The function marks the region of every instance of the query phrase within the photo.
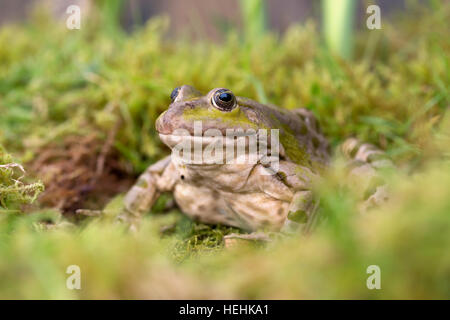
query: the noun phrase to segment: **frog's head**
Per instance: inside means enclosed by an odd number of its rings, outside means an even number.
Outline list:
[[[156,122],[156,128],[163,142],[172,147],[171,143],[177,141],[168,137],[178,136],[180,131],[188,132],[192,136],[204,135],[208,130],[213,129],[220,132],[224,137],[229,131],[226,130],[246,131],[249,129],[257,130],[265,127],[259,113],[247,103],[247,99],[236,97],[230,90],[223,88],[218,88],[211,90],[208,94],[203,95],[197,90],[191,86],[184,85],[174,89],[171,95],[172,102],[167,110],[159,116]]]
[[[261,123],[258,118],[256,113],[247,105],[242,105],[243,99],[235,96],[230,90],[223,88],[218,88],[211,90],[208,94],[203,95],[197,90],[191,86],[185,85],[173,89],[171,96],[172,102],[167,111],[160,115],[156,122],[156,128],[159,133],[163,135],[167,135],[174,134],[177,128],[186,130],[192,135],[203,134],[209,129],[215,129],[220,130],[224,136],[227,129],[258,129]],[[200,120],[202,124],[202,132],[194,131],[194,124]]]

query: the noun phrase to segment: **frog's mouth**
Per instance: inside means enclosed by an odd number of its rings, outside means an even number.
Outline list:
[[[169,147],[172,151],[172,156],[184,163],[197,164],[220,164],[235,163],[240,160],[243,163],[257,163],[263,158],[276,156],[278,157],[285,151],[278,148],[273,153],[270,144],[264,143],[264,139],[260,139],[257,133],[247,133],[243,132],[230,136],[198,136],[187,134],[165,134],[159,133],[161,141]]]
[[[191,148],[193,152],[195,148],[201,148],[202,151],[206,151],[210,149],[217,149],[222,148],[222,149],[235,147],[236,148],[242,148],[249,149],[258,142],[257,134],[243,134],[230,137],[228,136],[203,136],[172,134],[165,134],[159,133],[159,136],[162,142],[167,145],[171,149],[182,148],[187,149]]]

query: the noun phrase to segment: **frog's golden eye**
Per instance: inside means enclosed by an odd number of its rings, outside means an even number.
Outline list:
[[[215,107],[222,111],[231,111],[236,105],[236,99],[234,95],[230,90],[226,89],[219,89],[213,94],[212,98],[212,102]]]
[[[172,104],[174,102],[178,95],[180,90],[180,87],[176,87],[172,92],[170,96]]]

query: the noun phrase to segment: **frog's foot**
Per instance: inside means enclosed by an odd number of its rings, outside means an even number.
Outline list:
[[[365,213],[374,208],[376,208],[382,205],[388,201],[389,199],[389,193],[386,185],[382,185],[377,187],[375,192],[361,204],[359,208],[361,213]]]
[[[236,247],[238,245],[245,243],[259,243],[257,242],[264,243],[271,242],[272,238],[267,233],[259,232],[252,232],[254,233],[244,234],[238,234],[234,233],[224,236],[224,244],[226,248]]]
[[[41,221],[37,223],[34,226],[40,230],[67,230],[76,228],[76,224],[73,223],[68,221],[61,221],[53,223],[47,223],[42,221]]]
[[[141,215],[139,215],[129,211],[125,208],[121,212],[117,217],[115,222],[119,224],[122,224],[126,226],[131,232],[135,232],[138,230],[140,223],[141,219]]]
[[[288,216],[284,225],[281,231],[285,233],[296,233],[300,232],[307,233],[311,231],[315,224],[317,220],[317,215],[318,201],[315,200],[311,191],[302,190],[304,191],[297,191],[294,195],[289,207],[289,211]]]
[[[177,180],[178,175],[171,161],[170,155],[150,166],[144,173],[142,173],[135,185],[126,193],[124,200],[124,207],[122,211],[118,216],[116,221],[129,225],[131,230],[137,230],[142,216],[151,209],[152,206],[162,192],[172,191]]]
[[[102,210],[98,210],[82,209],[77,209],[75,212],[77,215],[89,217],[100,217],[103,213],[103,211]]]
[[[359,192],[362,199],[359,209],[362,214],[385,203],[389,197],[388,189],[385,181],[380,173],[384,170],[391,170],[396,168],[393,162],[388,158],[387,154],[373,145],[367,143],[363,143],[357,139],[353,138],[348,138],[341,147],[341,151],[345,157],[349,160],[347,166],[349,182],[353,187],[356,192]]]

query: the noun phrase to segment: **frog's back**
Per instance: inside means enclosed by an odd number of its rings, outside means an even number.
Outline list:
[[[316,118],[312,112],[305,108],[300,108],[292,110],[283,109],[273,105],[263,105],[249,99],[240,98],[238,103],[250,108],[256,113],[256,117],[261,120],[266,127],[280,130],[280,141],[284,148],[286,158],[296,163],[310,167],[323,167],[328,163],[330,155],[329,143],[325,137]]]

